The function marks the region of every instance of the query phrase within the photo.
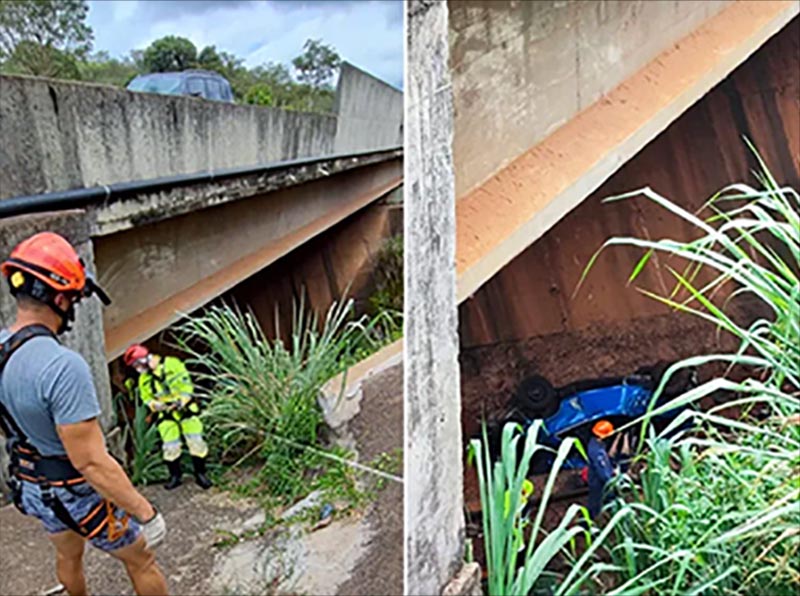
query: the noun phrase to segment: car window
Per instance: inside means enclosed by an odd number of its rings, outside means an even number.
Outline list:
[[[232,90],[229,84],[225,83],[221,83],[223,90],[223,99],[226,101],[233,101],[233,95]]]
[[[223,96],[226,101],[232,102],[234,101],[234,97],[231,85],[227,80],[221,83],[223,90]]]
[[[191,77],[187,79],[186,86],[186,93],[189,95],[204,97],[205,95],[205,91],[204,82],[202,78],[198,77]]]
[[[168,94],[180,94],[181,90],[181,77],[162,74],[161,75],[139,76],[129,83],[127,89],[134,91]]]
[[[208,99],[220,101],[223,100],[221,86],[219,81],[211,78],[205,78],[206,96],[207,100]]]

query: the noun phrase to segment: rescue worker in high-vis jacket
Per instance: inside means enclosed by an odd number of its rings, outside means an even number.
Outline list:
[[[170,477],[165,487],[168,491],[181,485],[182,469],[180,461],[183,439],[192,458],[196,483],[204,490],[213,486],[206,474],[207,445],[203,437],[203,425],[199,415],[199,407],[193,397],[193,385],[185,364],[178,358],[171,356],[163,358],[159,355],[150,353],[145,346],[134,344],[127,349],[123,357],[124,363],[138,372],[138,390],[143,403],[155,414],[162,443],[162,454],[170,473]]]

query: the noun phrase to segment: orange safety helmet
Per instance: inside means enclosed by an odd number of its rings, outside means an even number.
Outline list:
[[[2,274],[6,277],[10,277],[13,270],[21,270],[33,275],[58,292],[67,292],[74,291],[82,294],[86,285],[86,274],[83,262],[71,244],[59,235],[51,232],[43,232],[34,235],[20,243],[12,252],[10,256],[0,267]]]
[[[136,361],[146,357],[149,355],[149,350],[144,346],[140,344],[134,344],[126,349],[123,358],[124,365],[131,367]]]
[[[75,292],[81,297],[87,297],[96,293],[104,304],[110,304],[110,299],[86,271],[85,264],[72,245],[60,235],[52,232],[42,232],[29,237],[14,248],[10,256],[0,266],[0,271],[9,281],[13,292],[22,288],[28,281],[23,273],[27,273],[39,280],[55,292]]]
[[[612,423],[607,420],[600,420],[593,425],[592,431],[598,438],[603,439],[607,437],[613,433],[615,429]]]

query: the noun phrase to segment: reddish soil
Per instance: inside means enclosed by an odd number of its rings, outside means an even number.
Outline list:
[[[714,328],[698,319],[685,318],[677,329],[672,316],[666,315],[633,320],[623,325],[609,326],[592,326],[583,330],[531,338],[521,342],[499,344],[471,349],[461,353],[462,417],[464,441],[480,432],[481,420],[502,414],[517,385],[522,379],[535,374],[543,375],[557,387],[580,379],[630,374],[638,367],[653,364],[661,360],[672,361],[695,355],[730,350],[733,344],[729,341],[722,342]],[[701,371],[701,378],[709,371]]]

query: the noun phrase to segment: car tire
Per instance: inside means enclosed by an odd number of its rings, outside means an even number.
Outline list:
[[[538,374],[527,378],[520,383],[513,401],[515,407],[530,419],[542,419],[551,416],[557,412],[559,404],[556,390],[548,380]]]
[[[677,371],[672,375],[668,381],[663,393],[663,397],[671,399],[681,395],[696,386],[696,370],[692,368],[684,368]],[[650,378],[650,385],[648,388],[652,391],[656,390],[668,368],[674,364],[674,362],[660,361],[653,365],[642,367],[636,370],[635,375],[646,376]]]

